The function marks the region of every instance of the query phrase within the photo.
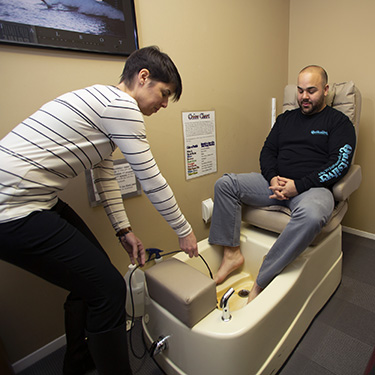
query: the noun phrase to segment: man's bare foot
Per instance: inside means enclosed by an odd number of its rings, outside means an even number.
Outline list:
[[[255,281],[251,290],[248,298],[248,302],[247,303],[251,302],[254,299],[262,292],[264,288],[261,288]]]
[[[224,254],[222,262],[219,268],[217,273],[214,278],[216,284],[222,283],[229,274],[241,266],[244,262],[244,258],[241,252],[240,247],[224,247]]]

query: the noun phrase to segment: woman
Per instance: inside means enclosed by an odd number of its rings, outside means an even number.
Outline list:
[[[67,343],[67,351],[64,362],[64,374],[81,374],[92,367],[92,358],[99,374],[131,374],[127,352],[125,324],[125,308],[126,286],[122,276],[111,263],[105,252],[89,229],[72,209],[58,198],[58,193],[63,190],[70,180],[88,168],[94,168],[95,183],[108,216],[115,231],[133,264],[137,261],[142,266],[145,262],[145,251],[142,243],[132,231],[129,220],[124,209],[120,191],[114,175],[112,153],[118,146],[127,159],[151,202],[178,235],[181,249],[191,256],[198,256],[196,239],[190,225],[181,212],[170,188],[160,172],[152,156],[146,136],[143,115],[148,116],[167,106],[170,97],[178,101],[182,91],[181,78],[172,60],[156,47],[148,47],[135,51],[127,60],[118,86],[97,85],[65,94],[46,104],[15,128],[0,141],[0,239],[1,243],[0,258],[29,271],[71,292],[64,306]]]

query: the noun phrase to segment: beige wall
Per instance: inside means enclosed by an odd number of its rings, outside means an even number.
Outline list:
[[[362,93],[362,112],[360,124],[356,163],[361,165],[363,177],[362,184],[358,191],[353,194],[350,201],[349,210],[345,217],[343,224],[349,227],[375,234],[375,202],[372,191],[375,184],[374,162],[375,158],[375,79],[373,75],[373,63],[375,59],[375,25],[373,21],[373,16],[375,12],[375,2],[371,0],[352,1],[348,0],[318,0],[311,2],[305,2],[297,0],[290,0],[289,70],[288,83],[295,83],[296,77],[300,69],[309,64],[319,64],[326,68],[330,82],[354,81]]]
[[[201,201],[213,196],[213,185],[217,178],[225,172],[243,172],[257,170],[259,152],[270,126],[271,97],[277,97],[280,110],[283,88],[287,82],[288,62],[289,0],[276,1],[270,0],[208,0],[204,1],[190,0],[135,0],[140,46],[157,44],[173,58],[183,78],[184,90],[181,100],[155,116],[146,119],[147,131],[154,155],[164,175],[172,187],[183,211],[193,226],[198,240],[207,237],[209,227],[203,223],[201,216]],[[0,112],[1,116],[0,137],[4,136],[15,125],[33,112],[43,103],[61,93],[95,83],[116,83],[123,66],[124,58],[51,50],[34,49],[0,45]],[[21,359],[64,333],[62,307],[66,292],[4,262],[0,262],[0,334],[12,362]],[[218,173],[185,181],[181,111],[216,110]],[[80,175],[62,195],[86,221],[103,245],[120,271],[124,273],[129,262],[127,256],[120,248],[102,209],[89,207],[84,178]],[[177,249],[178,242],[173,232],[156,212],[144,195],[125,201],[132,225],[146,247],[159,247],[167,251]]]

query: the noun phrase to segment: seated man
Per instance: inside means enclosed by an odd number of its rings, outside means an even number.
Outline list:
[[[270,250],[264,260],[249,297],[249,302],[253,299],[290,263],[307,248],[330,218],[335,204],[330,188],[348,172],[354,152],[356,139],[354,126],[346,115],[326,105],[324,100],[329,90],[327,72],[321,67],[313,65],[303,69],[298,76],[298,108],[280,115],[264,143],[260,156],[261,173],[226,174],[217,181],[215,187],[215,201],[209,239],[209,243],[224,246],[224,257],[215,278],[217,284],[221,283],[230,273],[241,266],[244,260],[240,247],[241,204],[255,206],[281,205],[291,209],[291,219]]]

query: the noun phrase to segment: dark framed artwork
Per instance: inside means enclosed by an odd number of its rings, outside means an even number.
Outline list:
[[[0,42],[9,44],[62,49],[129,56],[138,47],[138,38],[134,5],[134,0],[0,0]]]

